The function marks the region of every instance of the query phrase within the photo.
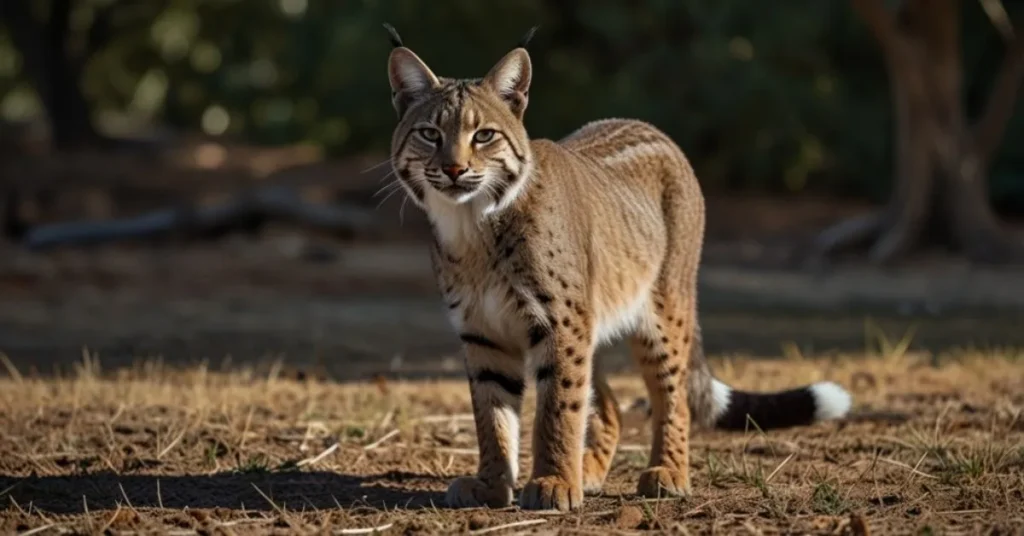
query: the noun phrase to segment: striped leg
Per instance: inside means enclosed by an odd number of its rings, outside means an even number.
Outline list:
[[[506,354],[484,338],[464,336],[467,371],[469,377],[479,451],[478,474],[474,477],[461,477],[453,481],[448,490],[446,500],[449,506],[459,508],[485,506],[501,508],[511,505],[518,472],[519,437],[519,417],[524,387],[522,361],[519,357]]]

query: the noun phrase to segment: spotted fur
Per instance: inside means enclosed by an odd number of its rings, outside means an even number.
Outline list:
[[[536,384],[538,405],[533,426],[533,468],[518,501],[523,508],[577,509],[585,492],[599,492],[612,462],[620,432],[618,407],[613,394],[592,361],[597,345],[627,335],[652,401],[653,441],[649,467],[640,474],[638,492],[643,496],[685,495],[690,488],[688,441],[692,418],[706,425],[736,428],[736,421],[754,417],[763,429],[778,424],[803,424],[844,414],[850,400],[806,398],[783,394],[751,394],[734,391],[712,377],[702,352],[696,309],[696,282],[705,224],[703,195],[689,163],[675,143],[655,127],[636,120],[613,119],[591,122],[558,142],[528,137],[522,121],[528,102],[532,63],[524,47],[513,49],[480,80],[438,78],[410,49],[399,46],[390,54],[389,75],[399,122],[393,136],[392,163],[409,196],[430,218],[434,239],[432,261],[452,322],[464,345],[480,454],[478,474],[453,481],[446,499],[454,507],[509,506],[518,475],[519,413],[526,383]],[[792,392],[811,393],[810,386]]]

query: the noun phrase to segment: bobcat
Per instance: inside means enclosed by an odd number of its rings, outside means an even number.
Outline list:
[[[760,394],[737,391],[713,378],[703,354],[696,308],[696,284],[705,224],[704,198],[689,162],[675,143],[657,128],[639,120],[609,119],[592,122],[559,141],[529,138],[523,124],[531,80],[531,61],[524,42],[502,58],[481,80],[438,77],[389,27],[394,45],[388,65],[393,104],[399,119],[392,141],[391,163],[410,199],[427,213],[433,232],[432,262],[454,327],[463,342],[479,447],[478,474],[453,480],[445,497],[451,507],[510,506],[517,478],[520,431],[519,416],[527,375],[534,379],[538,396],[533,437],[533,469],[519,497],[520,508],[570,510],[582,506],[584,493],[600,492],[619,439],[620,418],[615,397],[592,361],[596,346],[627,335],[651,399],[653,438],[649,467],[640,474],[637,492],[643,496],[686,495],[690,489],[688,438],[692,419],[707,427],[742,430],[750,419],[763,429],[799,425],[843,416],[852,404],[848,392],[828,381],[778,393]]]

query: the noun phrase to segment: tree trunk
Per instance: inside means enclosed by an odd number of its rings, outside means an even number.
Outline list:
[[[1011,45],[987,108],[976,128],[970,129],[963,105],[959,0],[905,0],[897,14],[887,11],[881,0],[854,0],[854,9],[867,22],[882,48],[889,78],[894,110],[894,189],[887,208],[878,215],[842,223],[820,234],[814,246],[819,256],[872,240],[869,256],[875,263],[886,263],[905,255],[917,246],[930,242],[948,247],[979,262],[1011,262],[1024,260],[1024,246],[1001,227],[988,199],[987,176],[990,160],[1003,134],[1024,74],[1024,48],[1019,39]]]
[[[72,57],[68,49],[68,41],[72,4],[71,0],[55,0],[51,3],[49,18],[46,24],[40,23],[32,13],[32,0],[1,0],[0,5],[0,15],[9,31],[15,46],[23,57],[27,76],[39,95],[50,120],[52,142],[55,148],[64,149],[99,141],[91,121],[90,111],[80,85],[82,60]]]

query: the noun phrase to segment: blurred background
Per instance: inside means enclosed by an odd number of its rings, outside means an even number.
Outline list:
[[[525,0],[517,2],[371,0],[1,0],[0,25],[0,349],[21,372],[65,370],[85,354],[112,368],[151,358],[173,363],[280,363],[283,370],[350,380],[385,375],[461,374],[457,340],[448,328],[430,270],[424,216],[390,189],[387,150],[394,121],[386,75],[388,21],[437,74],[458,77],[481,77],[533,24],[541,26],[530,46],[535,69],[526,126],[533,137],[561,138],[588,120],[611,116],[644,118],[669,133],[688,154],[705,189],[709,217],[699,300],[709,352],[774,357],[908,347],[948,352],[982,348],[1012,352],[1024,342],[1024,241],[1024,106],[1019,106],[1024,67],[1024,2],[1004,0],[792,0],[780,3],[683,1]]]

